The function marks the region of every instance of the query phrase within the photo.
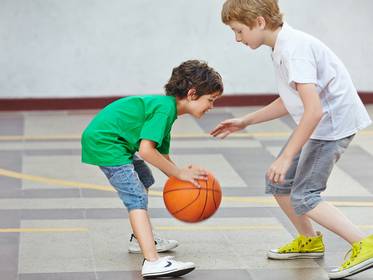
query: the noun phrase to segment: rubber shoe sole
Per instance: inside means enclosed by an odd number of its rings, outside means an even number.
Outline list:
[[[270,251],[267,254],[267,258],[269,259],[280,260],[299,259],[316,259],[321,258],[325,255],[324,254],[323,252],[319,253],[278,253]]]
[[[194,270],[196,268],[194,267],[190,268],[186,268],[181,270],[172,271],[168,272],[156,273],[150,273],[142,275],[144,279],[150,279],[160,277],[178,277],[186,274]]]
[[[348,269],[342,271],[336,272],[332,272],[328,273],[328,275],[330,279],[338,279],[343,278],[354,275],[358,273],[362,272],[368,269],[373,268],[373,258],[371,258],[367,260]]]

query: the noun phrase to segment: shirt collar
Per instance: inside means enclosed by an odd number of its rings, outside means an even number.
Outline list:
[[[287,39],[289,36],[291,31],[293,30],[291,26],[289,26],[285,21],[280,31],[277,36],[276,40],[272,53],[272,58],[277,61],[280,58],[281,54],[281,50],[284,43]]]

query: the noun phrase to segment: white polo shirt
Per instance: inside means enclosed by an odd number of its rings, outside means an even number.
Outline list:
[[[304,113],[304,107],[298,92],[295,89],[295,83],[314,83],[320,96],[324,114],[320,122],[311,136],[312,139],[331,140],[337,140],[353,134],[371,124],[371,120],[364,106],[359,97],[349,74],[344,65],[341,61],[327,46],[317,39],[303,32],[294,29],[285,23],[278,35],[272,55],[278,86],[279,95],[288,111],[298,125]]]

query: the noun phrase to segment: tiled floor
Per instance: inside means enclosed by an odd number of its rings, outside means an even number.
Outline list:
[[[127,253],[127,243],[131,232],[126,211],[97,167],[80,164],[80,134],[96,111],[46,111],[40,112],[0,112],[0,280],[57,280],[90,279],[121,280],[140,279],[141,256]],[[210,138],[207,134],[220,120],[254,110],[254,107],[242,108],[217,108],[199,121],[183,115],[177,120],[173,131],[172,158],[180,165],[192,163],[206,167],[216,175],[222,186],[224,198],[219,210],[211,219],[199,224],[184,224],[173,219],[165,209],[160,195],[166,178],[161,172],[152,168],[156,181],[151,193],[150,208],[154,228],[161,235],[178,240],[182,245],[174,251],[169,253],[181,260],[193,261],[198,265],[197,269],[182,279],[247,279],[306,280],[327,279],[326,270],[341,263],[348,246],[344,241],[318,226],[324,232],[327,249],[325,258],[318,261],[309,260],[275,261],[267,260],[265,256],[267,250],[290,240],[296,234],[290,223],[271,198],[264,195],[263,179],[265,171],[291,132],[292,122],[287,118],[255,126],[223,141]],[[373,127],[369,127],[358,135],[333,171],[325,196],[367,233],[373,234]],[[354,279],[373,279],[373,269],[352,277]],[[369,113],[373,116],[373,106],[368,106]]]

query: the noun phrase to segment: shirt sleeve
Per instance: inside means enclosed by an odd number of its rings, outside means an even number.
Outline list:
[[[310,45],[300,45],[289,55],[285,62],[285,65],[287,69],[288,75],[288,83],[291,87],[295,89],[295,83],[310,83],[317,84],[317,65],[314,54]]]
[[[291,87],[295,89],[295,84],[298,83],[308,83],[317,84],[317,72],[315,63],[311,61],[304,59],[292,59],[289,61],[288,70],[289,75],[288,78],[288,82]]]
[[[170,126],[169,119],[167,115],[162,113],[155,113],[150,119],[145,122],[142,128],[140,135],[139,140],[144,139],[146,139],[154,142],[157,144],[156,149],[160,149],[165,138],[167,138],[169,133],[168,129]]]
[[[167,155],[169,154],[170,146],[170,142],[171,136],[169,132],[164,138],[162,143],[160,147],[159,146],[158,151],[162,154]]]

